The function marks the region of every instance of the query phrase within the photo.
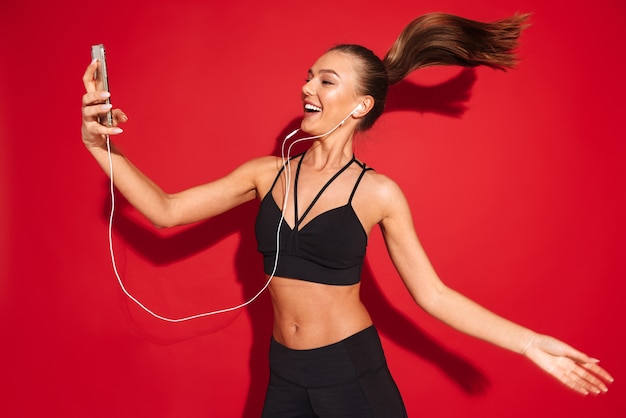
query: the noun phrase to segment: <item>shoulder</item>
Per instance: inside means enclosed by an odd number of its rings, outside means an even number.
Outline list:
[[[279,171],[283,165],[283,161],[282,158],[274,156],[264,156],[249,160],[238,167],[232,174],[238,177],[243,177],[252,183],[254,188],[257,192],[257,196],[261,197],[265,195],[273,183]]]
[[[403,237],[406,233],[410,233],[414,230],[411,211],[409,203],[402,189],[396,182],[386,175],[375,173],[369,176],[370,188],[370,195],[377,207],[376,209],[378,221],[386,237],[388,236]]]
[[[226,187],[234,189],[239,189],[244,188],[248,191],[263,189],[265,184],[276,175],[282,164],[281,158],[272,156],[266,156],[249,160],[239,165],[222,178],[215,181],[222,184]]]
[[[360,189],[363,188],[355,197],[361,210],[365,221],[366,216],[372,225],[384,222],[390,218],[403,217],[408,213],[408,204],[401,188],[395,181],[386,175],[377,172],[373,170],[369,170],[364,175]]]
[[[364,182],[368,190],[368,195],[369,195],[383,202],[400,198],[404,199],[404,194],[398,184],[392,179],[386,175],[379,173],[374,170],[368,170],[364,176]]]

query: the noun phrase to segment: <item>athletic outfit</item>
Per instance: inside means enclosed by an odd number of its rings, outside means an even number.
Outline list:
[[[262,417],[273,418],[294,418],[317,417],[324,418],[407,417],[399,391],[389,372],[378,334],[373,325],[339,342],[323,347],[305,350],[293,350],[271,339],[270,352],[270,378]],[[283,221],[278,235],[280,248],[275,274],[277,276],[337,286],[353,285],[359,282],[367,244],[367,235],[351,204],[359,184],[368,168],[354,157],[326,183],[299,219],[298,214],[297,187],[304,154],[301,154],[296,171],[294,185],[294,203],[295,221],[293,229]],[[271,275],[275,265],[277,227],[281,218],[281,210],[273,198],[272,191],[285,167],[279,171],[270,189],[261,202],[256,222],[256,234],[259,251],[263,254],[265,274]],[[303,221],[328,186],[353,164],[357,164],[362,170],[345,205],[323,212],[300,228]]]

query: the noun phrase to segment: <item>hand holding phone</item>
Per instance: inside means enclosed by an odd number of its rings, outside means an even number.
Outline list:
[[[94,78],[96,82],[96,88],[99,90],[109,92],[109,87],[107,69],[104,44],[99,44],[95,45],[92,45],[91,50],[92,60],[98,60],[98,67],[94,75]],[[100,123],[107,126],[113,126],[113,121],[112,112],[110,111],[104,116],[99,118]],[[106,104],[110,104],[110,100],[107,97]]]

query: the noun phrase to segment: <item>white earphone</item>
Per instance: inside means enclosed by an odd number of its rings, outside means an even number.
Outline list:
[[[359,111],[363,110],[364,107],[363,104],[360,104],[351,112],[340,122],[338,126],[340,126],[344,124],[346,120],[352,116],[355,113]]]

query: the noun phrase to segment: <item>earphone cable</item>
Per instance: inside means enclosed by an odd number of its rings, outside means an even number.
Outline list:
[[[325,134],[301,138],[292,142],[287,149],[287,155],[285,156],[285,145],[287,141],[297,133],[299,129],[295,130],[285,137],[281,146],[281,155],[285,177],[285,185],[283,203],[281,214],[278,224],[276,234],[276,253],[272,272],[264,285],[252,298],[238,305],[226,308],[179,318],[171,318],[158,314],[146,306],[130,293],[126,288],[117,268],[113,244],[113,223],[116,203],[115,198],[114,176],[113,161],[109,135],[106,135],[106,140],[110,178],[110,185],[111,207],[109,219],[108,230],[109,251],[114,273],[120,287],[125,295],[142,309],[154,317],[167,322],[178,323],[200,318],[234,311],[242,308],[250,304],[258,298],[269,286],[275,274],[278,264],[280,244],[280,233],[282,225],[284,221],[284,215],[287,207],[290,190],[291,174],[290,154],[293,146],[300,142],[324,137],[329,135],[341,126],[347,118]]]

